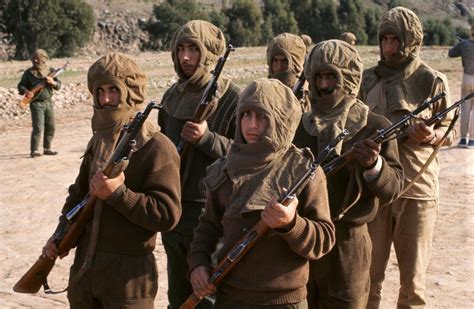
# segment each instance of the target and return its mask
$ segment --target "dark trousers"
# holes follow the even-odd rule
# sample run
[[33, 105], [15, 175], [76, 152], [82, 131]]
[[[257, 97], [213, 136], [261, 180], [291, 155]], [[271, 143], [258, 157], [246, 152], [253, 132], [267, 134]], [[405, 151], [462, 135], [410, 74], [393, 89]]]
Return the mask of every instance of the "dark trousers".
[[[193, 292], [192, 286], [187, 277], [188, 269], [187, 259], [190, 249], [190, 245], [193, 238], [193, 229], [197, 226], [199, 218], [205, 203], [196, 203], [182, 202], [183, 213], [179, 223], [175, 229], [171, 231], [162, 234], [162, 241], [167, 257], [168, 293], [169, 309], [177, 309]], [[207, 308], [213, 308], [212, 302], [204, 298], [196, 308], [202, 309]]]
[[43, 149], [51, 149], [52, 141], [54, 136], [55, 130], [54, 110], [52, 102], [34, 102], [30, 104], [30, 109], [33, 129], [31, 135], [30, 150], [31, 152], [38, 151], [39, 146], [41, 139], [41, 134], [44, 128]]
[[310, 262], [310, 278], [307, 286], [308, 292], [308, 305], [310, 309], [323, 308], [335, 308], [354, 309], [365, 308], [368, 300], [370, 281], [369, 275], [372, 249], [370, 237], [368, 233], [368, 229], [366, 224], [355, 227], [350, 227], [342, 223], [336, 224], [336, 243], [333, 249], [327, 254], [318, 260]]
[[[158, 274], [155, 257], [152, 253], [142, 256], [125, 255], [106, 253], [97, 253], [91, 266], [76, 283], [69, 287], [67, 295], [70, 304], [70, 308], [75, 309], [117, 308], [140, 309], [154, 309], [154, 300], [157, 294], [158, 288]], [[76, 261], [71, 268], [69, 281], [71, 280], [79, 270], [82, 265], [82, 261]]]

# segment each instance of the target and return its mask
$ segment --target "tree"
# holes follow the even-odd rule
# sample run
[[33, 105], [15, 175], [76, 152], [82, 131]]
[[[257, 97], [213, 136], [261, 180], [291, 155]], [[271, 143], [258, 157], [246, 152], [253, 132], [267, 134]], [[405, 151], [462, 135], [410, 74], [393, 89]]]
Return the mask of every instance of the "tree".
[[456, 41], [456, 36], [455, 29], [452, 23], [450, 18], [438, 19], [431, 18], [427, 20], [424, 26], [424, 30], [425, 34], [424, 39], [424, 45], [453, 45]]
[[337, 11], [339, 19], [341, 30], [345, 31], [349, 31], [355, 34], [357, 38], [357, 42], [360, 44], [367, 44], [367, 35], [365, 31], [365, 27], [364, 8], [360, 0], [341, 0]]
[[155, 47], [162, 49], [168, 48], [173, 34], [179, 27], [189, 21], [197, 19], [210, 21], [210, 17], [195, 0], [167, 0], [158, 5], [154, 5], [153, 12], [153, 16], [146, 27], [147, 30], [155, 41]]
[[365, 24], [365, 32], [367, 35], [367, 44], [370, 45], [378, 45], [378, 26], [381, 16], [381, 11], [375, 8], [371, 9], [369, 9], [365, 10], [364, 14]]
[[[297, 22], [294, 14], [291, 10], [288, 1], [280, 0], [264, 0], [264, 8], [263, 10], [264, 26], [268, 29], [264, 32], [271, 32], [267, 30], [271, 30], [272, 34], [273, 33], [269, 39], [271, 39], [275, 35], [286, 32], [297, 34], [299, 31]], [[263, 43], [267, 43], [268, 39], [264, 39]]]
[[224, 14], [229, 18], [229, 26], [227, 30], [230, 40], [236, 47], [243, 46], [258, 46], [261, 42], [261, 35], [262, 13], [260, 9], [254, 1], [250, 0], [236, 0], [231, 8], [224, 10]]
[[15, 59], [23, 60], [28, 59], [30, 54], [37, 48], [42, 48], [46, 50], [51, 57], [57, 57], [72, 56], [77, 49], [83, 46], [89, 41], [94, 29], [94, 17], [92, 7], [80, 0], [61, 1], [59, 0], [13, 0], [8, 3], [3, 15], [5, 22], [6, 32], [12, 34], [12, 41], [16, 46]]

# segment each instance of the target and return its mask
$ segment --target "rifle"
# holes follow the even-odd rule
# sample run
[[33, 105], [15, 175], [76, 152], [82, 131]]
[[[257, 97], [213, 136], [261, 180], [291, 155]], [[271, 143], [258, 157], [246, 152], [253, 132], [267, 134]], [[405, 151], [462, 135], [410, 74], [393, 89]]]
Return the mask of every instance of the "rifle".
[[[53, 235], [55, 243], [58, 249], [59, 256], [67, 252], [76, 246], [87, 224], [93, 216], [95, 203], [98, 198], [94, 195], [88, 193], [81, 202], [69, 211], [66, 215], [68, 221], [65, 227]], [[134, 150], [135, 138], [141, 127], [150, 113], [153, 109], [161, 108], [161, 105], [152, 100], [143, 112], [138, 112], [130, 125], [124, 126], [121, 136], [113, 153], [106, 165], [103, 171], [104, 175], [111, 177], [118, 174], [115, 167], [121, 163], [129, 160]], [[55, 264], [55, 260], [40, 256], [34, 264], [20, 279], [13, 288], [14, 291], [20, 293], [37, 293], [42, 284], [46, 294], [55, 294], [49, 287], [47, 281], [47, 277]], [[118, 171], [119, 173], [124, 169], [122, 164], [122, 170]]]
[[[219, 58], [215, 68], [211, 71], [212, 77], [208, 83], [202, 96], [199, 104], [191, 120], [192, 122], [197, 123], [204, 121], [207, 116], [210, 102], [216, 94], [218, 85], [217, 82], [219, 78], [230, 53], [230, 52], [235, 50], [232, 44], [229, 43], [223, 56]], [[183, 159], [189, 147], [189, 143], [182, 139], [181, 138], [177, 146], [177, 150], [180, 155], [181, 159]]]
[[305, 80], [304, 71], [302, 71], [297, 81], [292, 90], [295, 95], [298, 99], [298, 100], [302, 100], [302, 99], [304, 95], [304, 88]]
[[[403, 116], [399, 121], [384, 129], [377, 130], [377, 132], [369, 138], [375, 142], [379, 144], [383, 143], [389, 139], [394, 135], [397, 137], [402, 135], [401, 128], [408, 126], [408, 121], [412, 118], [416, 117], [418, 114], [432, 105], [437, 101], [447, 95], [445, 92], [442, 92], [430, 99], [428, 99], [421, 103], [419, 107]], [[329, 176], [333, 174], [341, 168], [346, 165], [354, 159], [353, 150], [349, 150], [330, 161], [322, 167], [326, 175]]]
[[[24, 109], [27, 105], [31, 103], [44, 88], [47, 85], [46, 78], [42, 78], [44, 79], [36, 85], [30, 90], [28, 90], [34, 94], [31, 98], [26, 97], [26, 95], [20, 100], [19, 105], [20, 107]], [[63, 66], [50, 72], [47, 76], [53, 78], [57, 77], [60, 74], [65, 71], [65, 70], [69, 64], [68, 60]]]
[[[474, 97], [474, 92], [471, 92], [471, 93], [465, 96], [465, 97], [443, 110], [438, 112], [430, 118], [424, 121], [424, 123], [428, 126], [430, 126], [441, 120], [443, 117], [453, 110], [457, 108], [462, 104]], [[407, 138], [408, 137], [406, 133], [403, 133], [403, 134], [399, 136], [399, 139], [403, 140]]]
[[[221, 261], [213, 270], [209, 279], [209, 282], [217, 286], [222, 280], [255, 245], [257, 241], [265, 235], [269, 230], [270, 228], [261, 218], [233, 247]], [[324, 161], [334, 148], [343, 138], [349, 134], [348, 130], [344, 130], [336, 138], [325, 147], [323, 151], [319, 153], [317, 157], [310, 165], [309, 169], [300, 177], [296, 183], [281, 196], [279, 197], [278, 202], [286, 206], [290, 203], [294, 196], [302, 190], [312, 178], [314, 178], [315, 172], [320, 163]], [[180, 309], [193, 309], [202, 300], [193, 293], [186, 300], [180, 307]]]

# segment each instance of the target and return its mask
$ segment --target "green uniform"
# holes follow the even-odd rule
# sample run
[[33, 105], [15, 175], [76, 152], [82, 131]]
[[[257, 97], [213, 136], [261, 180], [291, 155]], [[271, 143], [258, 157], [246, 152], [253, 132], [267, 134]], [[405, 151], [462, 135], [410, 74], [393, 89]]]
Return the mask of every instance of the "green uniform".
[[[51, 149], [52, 142], [55, 130], [54, 111], [54, 106], [52, 100], [53, 89], [55, 90], [59, 90], [61, 86], [61, 82], [56, 78], [54, 78], [56, 85], [53, 87], [47, 84], [32, 101], [29, 105], [31, 114], [33, 130], [32, 129], [30, 148], [31, 153], [32, 153], [38, 150], [41, 138], [41, 132], [44, 130], [43, 149]], [[45, 80], [38, 71], [32, 67], [25, 71], [18, 85], [18, 90], [20, 95], [24, 95], [26, 91], [34, 88], [38, 84]], [[50, 72], [54, 69], [50, 68]]]

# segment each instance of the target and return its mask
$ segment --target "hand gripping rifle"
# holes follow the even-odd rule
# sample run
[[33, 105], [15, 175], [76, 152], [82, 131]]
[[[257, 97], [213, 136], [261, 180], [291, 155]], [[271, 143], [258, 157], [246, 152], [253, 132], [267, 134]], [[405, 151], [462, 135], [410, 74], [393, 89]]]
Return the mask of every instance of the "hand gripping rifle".
[[[209, 282], [217, 286], [222, 280], [255, 245], [259, 239], [263, 237], [267, 233], [270, 228], [261, 218], [233, 247], [221, 261], [213, 270], [209, 279]], [[317, 168], [327, 157], [338, 143], [348, 134], [348, 130], [343, 130], [334, 140], [325, 147], [323, 151], [319, 153], [317, 157], [311, 164], [308, 170], [299, 178], [297, 182], [278, 199], [278, 203], [280, 203], [287, 206], [291, 201], [307, 184], [314, 176]], [[187, 299], [180, 307], [180, 309], [193, 309], [202, 300], [193, 293]]]
[[304, 96], [304, 86], [306, 79], [305, 81], [304, 71], [302, 71], [297, 81], [292, 90], [294, 94], [297, 98], [298, 100], [302, 100]]
[[[206, 87], [202, 97], [198, 106], [191, 120], [191, 121], [195, 123], [199, 123], [205, 120], [208, 115], [208, 110], [211, 106], [209, 105], [211, 101], [215, 96], [217, 91], [218, 84], [217, 83], [222, 71], [225, 64], [231, 51], [234, 51], [235, 49], [232, 44], [229, 43], [225, 52], [223, 56], [219, 58], [219, 59], [213, 71], [211, 70], [212, 76]], [[177, 146], [177, 150], [180, 155], [181, 159], [183, 159], [189, 147], [189, 143], [182, 139], [181, 139]]]
[[[64, 229], [59, 231], [54, 234], [54, 242], [57, 246], [58, 250], [58, 255], [60, 256], [76, 246], [86, 226], [93, 216], [94, 212], [94, 208], [97, 197], [89, 193], [84, 197], [82, 201], [69, 211], [66, 215], [68, 221]], [[130, 125], [124, 126], [121, 136], [111, 157], [104, 168], [103, 172], [105, 176], [117, 175], [116, 166], [125, 167], [122, 163], [129, 160], [134, 150], [135, 138], [141, 127], [150, 113], [154, 109], [161, 108], [161, 106], [152, 100], [148, 105], [144, 111], [137, 114]], [[33, 266], [26, 272], [13, 288], [14, 291], [20, 293], [37, 293], [42, 284], [46, 294], [54, 294], [49, 287], [47, 281], [47, 277], [54, 266], [55, 260], [40, 256]]]
[[[398, 136], [402, 135], [402, 128], [408, 126], [408, 121], [412, 118], [416, 117], [418, 114], [432, 105], [437, 101], [445, 96], [446, 92], [442, 92], [430, 99], [425, 100], [419, 107], [403, 116], [399, 121], [393, 124], [387, 128], [378, 130], [374, 135], [369, 138], [379, 144], [380, 144], [392, 138], [393, 135]], [[349, 150], [330, 161], [322, 167], [327, 177], [328, 176], [333, 174], [341, 168], [351, 162], [354, 158], [353, 150]]]
[[[22, 109], [26, 108], [34, 99], [46, 86], [47, 85], [46, 78], [45, 78], [35, 86], [30, 90], [28, 90], [34, 94], [31, 98], [26, 97], [26, 95], [20, 100], [19, 104]], [[65, 71], [65, 70], [69, 64], [68, 60], [63, 66], [50, 72], [47, 76], [53, 78], [57, 77], [60, 74]]]

